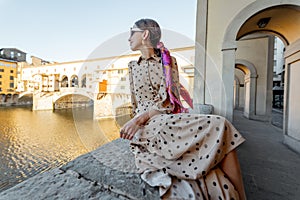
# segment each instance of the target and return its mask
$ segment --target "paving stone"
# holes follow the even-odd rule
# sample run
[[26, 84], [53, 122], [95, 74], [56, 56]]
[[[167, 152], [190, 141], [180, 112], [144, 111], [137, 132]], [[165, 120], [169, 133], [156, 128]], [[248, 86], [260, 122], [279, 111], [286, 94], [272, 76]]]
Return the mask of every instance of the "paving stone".
[[[129, 150], [128, 140], [118, 139], [106, 145], [105, 145], [90, 153], [81, 156], [63, 166], [38, 175], [31, 178], [1, 193], [0, 194], [0, 200], [23, 199], [105, 199], [109, 200], [118, 199], [147, 199], [152, 200], [159, 199], [158, 189], [150, 186], [144, 182], [136, 172], [133, 155]], [[117, 150], [119, 151], [108, 153], [112, 150]], [[105, 165], [100, 161], [105, 160]], [[111, 158], [109, 162], [107, 156]], [[116, 154], [114, 158], [112, 154]]]
[[2, 200], [36, 199], [93, 199], [91, 198], [97, 199], [101, 198], [114, 199], [119, 199], [118, 196], [107, 190], [105, 190], [100, 186], [88, 180], [79, 177], [77, 173], [72, 171], [67, 171], [65, 172], [59, 169], [56, 169], [40, 174], [25, 181], [1, 193], [0, 198]]
[[[276, 200], [292, 200], [299, 199], [300, 189], [300, 155], [293, 151], [283, 144], [283, 130], [269, 123], [249, 120], [242, 116], [242, 111], [234, 111], [234, 119], [233, 123], [236, 127], [246, 139], [246, 142], [242, 144], [238, 150], [239, 161], [240, 161], [247, 198], [251, 200], [253, 199]], [[276, 118], [280, 118], [278, 115]]]

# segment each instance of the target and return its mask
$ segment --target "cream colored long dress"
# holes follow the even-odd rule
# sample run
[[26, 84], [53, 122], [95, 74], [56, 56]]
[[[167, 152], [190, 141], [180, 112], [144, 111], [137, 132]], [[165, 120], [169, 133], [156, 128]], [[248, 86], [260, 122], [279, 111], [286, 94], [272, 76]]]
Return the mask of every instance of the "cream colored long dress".
[[[245, 140], [234, 127], [224, 118], [220, 116], [182, 113], [178, 114], [170, 114], [172, 107], [169, 102], [166, 91], [165, 80], [163, 73], [163, 68], [159, 57], [153, 57], [147, 60], [141, 59], [129, 62], [129, 73], [131, 88], [133, 108], [136, 116], [151, 109], [159, 110], [162, 114], [153, 117], [137, 132], [134, 138], [131, 142], [131, 150], [135, 155], [136, 166], [141, 174], [142, 179], [152, 186], [158, 186], [160, 193], [162, 199], [233, 199], [238, 200], [238, 194], [230, 181], [218, 166], [223, 157], [234, 149]], [[173, 70], [175, 82], [178, 84], [179, 80], [176, 60], [173, 58]]]

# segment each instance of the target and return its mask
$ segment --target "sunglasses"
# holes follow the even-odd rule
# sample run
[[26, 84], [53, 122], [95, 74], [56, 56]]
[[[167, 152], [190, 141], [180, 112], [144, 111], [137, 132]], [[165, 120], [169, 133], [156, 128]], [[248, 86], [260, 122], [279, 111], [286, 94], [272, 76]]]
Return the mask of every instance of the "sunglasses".
[[132, 37], [135, 32], [143, 32], [145, 31], [141, 29], [134, 27], [136, 28], [130, 28], [130, 37]]

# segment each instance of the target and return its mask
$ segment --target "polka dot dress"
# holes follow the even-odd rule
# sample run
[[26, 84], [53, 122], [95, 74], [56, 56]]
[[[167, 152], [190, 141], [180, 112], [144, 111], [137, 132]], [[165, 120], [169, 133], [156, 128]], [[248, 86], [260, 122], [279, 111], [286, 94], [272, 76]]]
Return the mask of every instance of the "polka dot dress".
[[[152, 186], [159, 186], [160, 194], [163, 199], [238, 199], [238, 194], [234, 187], [218, 165], [227, 154], [234, 149], [245, 140], [234, 127], [224, 118], [220, 116], [182, 113], [178, 114], [171, 114], [172, 106], [169, 101], [166, 91], [165, 80], [163, 73], [163, 68], [159, 57], [153, 57], [147, 60], [141, 59], [129, 63], [129, 73], [132, 98], [132, 102], [134, 114], [137, 115], [152, 109], [159, 110], [162, 114], [152, 117], [136, 134], [134, 138], [131, 142], [131, 150], [135, 155], [135, 159], [136, 165], [144, 180]], [[174, 82], [179, 85], [179, 81], [176, 61], [173, 57], [173, 72]]]

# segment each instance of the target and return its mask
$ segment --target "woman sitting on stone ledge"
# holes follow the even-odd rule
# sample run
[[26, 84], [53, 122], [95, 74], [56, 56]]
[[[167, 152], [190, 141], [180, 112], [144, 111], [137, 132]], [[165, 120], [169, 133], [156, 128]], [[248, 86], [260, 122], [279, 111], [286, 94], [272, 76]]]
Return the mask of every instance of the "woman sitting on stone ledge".
[[180, 101], [180, 87], [177, 63], [160, 41], [162, 31], [156, 21], [149, 19], [141, 19], [136, 22], [130, 31], [130, 48], [134, 51], [139, 50], [142, 56], [136, 61], [130, 61], [129, 66], [129, 72], [133, 111], [135, 116], [123, 126], [119, 137], [130, 140], [131, 151], [135, 154], [135, 162], [143, 180], [152, 186], [158, 186], [161, 198], [168, 199], [246, 199], [238, 160], [235, 149], [245, 140], [226, 118], [215, 115], [187, 114]]

